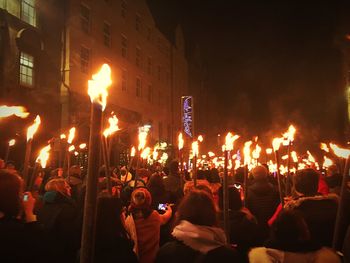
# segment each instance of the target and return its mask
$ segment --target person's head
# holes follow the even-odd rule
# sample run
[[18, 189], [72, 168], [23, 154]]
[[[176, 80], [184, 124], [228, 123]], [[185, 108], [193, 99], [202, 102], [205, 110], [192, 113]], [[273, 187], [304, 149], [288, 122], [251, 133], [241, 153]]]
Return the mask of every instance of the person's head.
[[69, 175], [74, 177], [81, 178], [81, 170], [80, 166], [76, 165], [74, 165], [70, 167], [69, 170]]
[[306, 169], [298, 170], [294, 178], [294, 186], [296, 191], [306, 196], [313, 196], [317, 194], [318, 189], [319, 175], [314, 169], [308, 168]]
[[148, 170], [145, 168], [141, 168], [136, 171], [137, 178], [139, 178], [143, 180], [145, 182], [147, 182], [150, 176], [150, 174], [149, 170]]
[[45, 184], [45, 189], [48, 193], [48, 191], [53, 191], [58, 192], [66, 196], [71, 196], [71, 188], [64, 178], [54, 178], [47, 182], [46, 186]]
[[207, 179], [209, 183], [220, 183], [220, 178], [219, 174], [218, 169], [214, 168], [213, 167], [210, 171], [208, 176]]
[[141, 188], [137, 188], [132, 192], [130, 202], [129, 211], [135, 215], [137, 214], [139, 217], [143, 217], [145, 218], [149, 216], [152, 211], [151, 207], [152, 201], [152, 197], [150, 192], [144, 187], [139, 187]]
[[169, 171], [171, 175], [177, 175], [178, 173], [179, 168], [179, 164], [178, 162], [174, 160], [174, 161], [171, 162], [169, 166]]
[[246, 168], [242, 167], [238, 167], [240, 168], [237, 168], [235, 172], [234, 177], [235, 182], [238, 182], [243, 184], [244, 182], [244, 169]]
[[202, 180], [206, 180], [206, 175], [204, 170], [197, 170], [197, 179]]
[[254, 178], [254, 180], [260, 181], [262, 180], [266, 180], [268, 175], [268, 171], [265, 166], [260, 165], [256, 166], [256, 167], [252, 169], [252, 174]]
[[96, 224], [96, 242], [100, 242], [100, 241], [104, 242], [109, 241], [115, 237], [127, 237], [126, 231], [124, 227], [124, 218], [121, 200], [119, 198], [100, 195], [97, 201]]
[[198, 189], [194, 189], [186, 194], [180, 203], [176, 215], [176, 221], [178, 225], [183, 219], [191, 223], [196, 225], [211, 226], [216, 226], [217, 224], [216, 209], [215, 204], [212, 197], [206, 192]]
[[21, 208], [21, 203], [23, 188], [23, 181], [18, 174], [11, 170], [1, 169], [0, 172], [0, 212], [7, 216], [11, 217], [15, 217], [19, 215]]
[[271, 239], [275, 241], [279, 244], [285, 248], [291, 247], [296, 244], [302, 243], [306, 241], [310, 240], [310, 235], [308, 227], [302, 215], [299, 211], [295, 210], [285, 210], [280, 213], [271, 227]]
[[[233, 211], [237, 211], [241, 209], [242, 209], [243, 205], [241, 198], [241, 194], [240, 192], [235, 185], [230, 185], [228, 188], [229, 210], [230, 209]], [[220, 209], [223, 209], [223, 194], [222, 187], [218, 190], [219, 196], [219, 205]]]
[[163, 193], [165, 192], [165, 188], [162, 176], [157, 173], [154, 173], [150, 178], [147, 183], [147, 186], [151, 193], [152, 191], [153, 195], [155, 193]]

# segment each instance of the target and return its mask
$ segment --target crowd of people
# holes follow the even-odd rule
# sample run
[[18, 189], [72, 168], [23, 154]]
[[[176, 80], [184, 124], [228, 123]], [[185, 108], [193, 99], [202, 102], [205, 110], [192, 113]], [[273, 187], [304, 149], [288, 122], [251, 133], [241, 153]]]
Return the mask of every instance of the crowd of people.
[[[116, 168], [110, 171], [112, 183], [112, 195], [108, 192], [107, 185], [106, 170], [102, 167], [99, 174], [97, 208], [95, 223], [94, 252], [93, 262], [139, 262], [143, 263], [200, 262], [250, 262], [254, 263], [283, 262], [350, 262], [350, 229], [342, 237], [342, 247], [336, 250], [331, 250], [339, 200], [340, 187], [342, 178], [336, 166], [330, 167], [328, 176], [324, 177], [316, 170], [309, 168], [297, 171], [292, 177], [290, 194], [279, 192], [276, 176], [270, 174], [264, 165], [257, 166], [250, 171], [248, 179], [245, 184], [242, 168], [234, 171], [229, 175], [228, 196], [228, 233], [224, 232], [223, 199], [223, 172], [215, 168], [197, 171], [196, 185], [189, 175], [181, 173], [177, 161], [172, 161], [167, 168], [156, 164], [150, 167], [134, 169]], [[0, 262], [79, 262], [85, 193], [85, 176], [80, 167], [75, 165], [70, 168], [67, 175], [59, 169], [42, 171], [38, 173], [30, 190], [25, 185], [20, 173], [13, 166], [7, 167], [0, 161]], [[282, 194], [284, 202], [279, 198]]]

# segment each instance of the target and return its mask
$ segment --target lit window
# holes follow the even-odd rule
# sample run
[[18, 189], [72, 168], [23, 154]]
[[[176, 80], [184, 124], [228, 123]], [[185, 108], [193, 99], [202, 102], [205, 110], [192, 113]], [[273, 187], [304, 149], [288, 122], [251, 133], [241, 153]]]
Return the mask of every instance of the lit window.
[[148, 94], [147, 98], [148, 96], [148, 100], [151, 104], [153, 101], [153, 88], [151, 84], [148, 86]]
[[122, 57], [126, 58], [127, 56], [128, 43], [127, 39], [123, 34], [122, 37], [121, 41], [122, 47]]
[[85, 48], [86, 47], [81, 47], [80, 56], [81, 71], [84, 73], [89, 73], [90, 52], [89, 49]]
[[142, 84], [140, 78], [137, 78], [136, 81], [136, 97], [142, 97]]
[[21, 52], [20, 59], [20, 84], [24, 86], [31, 87], [35, 86], [34, 85], [34, 57], [30, 55], [23, 52]]
[[126, 91], [127, 89], [127, 71], [124, 69], [122, 69], [122, 74], [121, 79], [122, 79], [121, 83], [122, 91]]
[[127, 9], [127, 5], [126, 1], [123, 0], [121, 3], [121, 15], [124, 19], [126, 17]]
[[87, 6], [83, 5], [81, 5], [81, 11], [80, 16], [81, 24], [81, 28], [83, 32], [88, 33], [90, 32], [90, 10]]
[[109, 25], [106, 21], [105, 23], [104, 21], [103, 28], [104, 44], [105, 46], [110, 47], [111, 45], [111, 39], [110, 24]]
[[21, 5], [21, 19], [25, 22], [33, 26], [36, 26], [36, 15], [35, 4], [35, 0], [22, 0]]
[[135, 23], [135, 27], [136, 31], [139, 31], [140, 33], [141, 29], [141, 17], [138, 15], [136, 15]]
[[139, 67], [143, 66], [142, 65], [142, 57], [141, 50], [138, 46], [136, 49], [136, 65]]
[[152, 74], [152, 58], [150, 57], [148, 57], [147, 62], [147, 70], [148, 74]]

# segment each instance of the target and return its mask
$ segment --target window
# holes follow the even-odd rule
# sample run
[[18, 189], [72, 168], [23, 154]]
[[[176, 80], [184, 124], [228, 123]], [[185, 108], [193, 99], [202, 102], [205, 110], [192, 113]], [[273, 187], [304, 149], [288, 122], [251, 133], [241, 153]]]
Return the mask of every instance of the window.
[[22, 0], [21, 5], [21, 19], [25, 22], [33, 26], [36, 26], [36, 15], [35, 4], [35, 0]]
[[142, 95], [142, 85], [141, 80], [140, 78], [136, 78], [136, 97], [140, 97], [141, 99]]
[[20, 58], [20, 84], [24, 86], [31, 87], [35, 86], [34, 85], [34, 57], [26, 53], [22, 52], [21, 51]]
[[137, 66], [140, 67], [142, 67], [142, 58], [141, 49], [138, 47], [136, 47], [136, 61], [135, 61]]
[[147, 70], [148, 74], [152, 74], [152, 59], [153, 58], [149, 57], [147, 59]]
[[87, 6], [83, 5], [81, 5], [81, 11], [80, 16], [81, 24], [81, 28], [83, 32], [88, 33], [90, 32], [90, 10]]
[[126, 58], [127, 56], [128, 43], [127, 39], [123, 34], [122, 36], [122, 41], [121, 39], [122, 49], [122, 57]]
[[136, 15], [135, 23], [135, 27], [136, 31], [140, 32], [141, 30], [141, 19], [140, 15]]
[[105, 46], [110, 47], [111, 45], [111, 33], [110, 28], [111, 28], [109, 23], [105, 22], [103, 24], [103, 28], [104, 44]]
[[153, 88], [151, 84], [149, 84], [148, 87], [148, 94], [147, 99], [148, 97], [148, 102], [152, 103], [153, 101]]
[[122, 0], [121, 3], [121, 16], [124, 18], [126, 18], [127, 10], [127, 5], [126, 1]]
[[122, 79], [121, 83], [122, 91], [126, 91], [127, 89], [127, 71], [124, 69], [122, 69], [122, 74], [121, 79]]
[[89, 49], [85, 48], [86, 47], [81, 47], [80, 56], [81, 71], [84, 73], [89, 73], [90, 52]]
[[161, 140], [163, 136], [163, 125], [161, 121], [159, 121], [159, 125], [158, 129], [159, 135], [159, 140]]

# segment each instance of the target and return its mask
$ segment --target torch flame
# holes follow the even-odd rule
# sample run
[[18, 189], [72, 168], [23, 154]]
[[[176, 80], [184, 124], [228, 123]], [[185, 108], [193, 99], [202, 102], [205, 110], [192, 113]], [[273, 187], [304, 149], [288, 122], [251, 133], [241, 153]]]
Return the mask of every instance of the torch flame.
[[293, 160], [293, 162], [297, 163], [298, 161], [298, 157], [296, 152], [294, 151], [292, 151], [291, 154], [291, 156]]
[[234, 141], [238, 139], [239, 137], [239, 135], [234, 135], [230, 132], [228, 132], [227, 136], [226, 134], [225, 143], [225, 150], [229, 151], [233, 150], [233, 147]]
[[283, 160], [287, 160], [288, 159], [288, 155], [284, 155], [280, 158]]
[[8, 144], [10, 147], [15, 145], [15, 139], [11, 139]]
[[69, 130], [68, 141], [67, 139], [68, 144], [71, 144], [75, 136], [75, 133], [76, 129], [77, 128], [73, 127]]
[[73, 145], [71, 145], [68, 149], [69, 152], [71, 152], [75, 150], [75, 146]]
[[144, 159], [148, 159], [148, 157], [150, 154], [150, 149], [151, 151], [150, 147], [146, 147], [142, 152], [141, 154], [141, 158]]
[[337, 157], [346, 158], [346, 159], [349, 158], [350, 154], [350, 150], [348, 149], [342, 148], [336, 145], [337, 144], [330, 143], [330, 147], [333, 151], [334, 153]]
[[333, 165], [333, 161], [325, 156], [324, 157], [324, 161], [322, 166], [324, 167], [322, 168], [327, 168], [332, 165]]
[[36, 132], [41, 122], [40, 116], [38, 115], [37, 115], [34, 121], [33, 125], [29, 126], [27, 130], [27, 141], [31, 140]]
[[24, 118], [28, 117], [29, 114], [23, 106], [13, 106], [1, 105], [0, 108], [0, 119], [3, 118], [9, 117], [13, 115], [18, 116], [16, 117]]
[[316, 162], [315, 159], [309, 151], [307, 151], [308, 157], [308, 159], [311, 163], [315, 163]]
[[144, 130], [140, 131], [138, 136], [139, 140], [139, 144], [138, 149], [139, 151], [143, 149], [144, 149], [145, 145], [146, 145], [146, 141], [148, 133], [148, 131], [147, 131]]
[[203, 136], [201, 135], [199, 135], [197, 140], [200, 142], [203, 142]]
[[292, 125], [290, 125], [287, 132], [283, 134], [283, 137], [287, 139], [290, 143], [291, 142], [294, 140], [294, 135], [296, 131], [295, 127]]
[[208, 155], [210, 158], [211, 158], [215, 156], [215, 153], [214, 153], [210, 151], [209, 150]]
[[157, 160], [158, 158], [158, 150], [157, 152], [158, 148], [159, 147], [155, 147], [153, 151], [153, 152], [152, 156], [153, 160]]
[[133, 157], [135, 156], [136, 152], [136, 150], [134, 146], [133, 146], [131, 150], [130, 156]]
[[47, 162], [49, 158], [49, 151], [51, 150], [51, 146], [49, 145], [46, 146], [40, 150], [39, 156], [37, 157], [36, 162], [40, 162], [42, 168], [46, 168]]
[[272, 143], [274, 151], [278, 151], [282, 142], [283, 142], [283, 138], [274, 138]]
[[183, 149], [184, 145], [184, 142], [182, 133], [179, 133], [178, 138], [178, 148], [179, 150]]
[[321, 143], [320, 146], [321, 150], [323, 150], [328, 153], [329, 151], [329, 149], [326, 143]]
[[250, 153], [250, 147], [252, 143], [252, 141], [249, 141], [245, 142], [243, 151], [244, 155], [244, 165], [248, 165], [249, 164], [251, 160]]
[[91, 80], [88, 81], [88, 93], [90, 97], [92, 103], [95, 101], [101, 104], [102, 106], [102, 110], [103, 112], [106, 106], [108, 93], [108, 87], [112, 84], [111, 75], [111, 70], [108, 64], [103, 64], [99, 72], [98, 73], [93, 75]]
[[65, 134], [61, 134], [60, 137], [61, 141], [63, 139], [66, 139], [66, 135]]
[[115, 132], [119, 130], [118, 123], [118, 119], [114, 114], [113, 116], [109, 118], [108, 123], [109, 121], [109, 126], [103, 133], [103, 134], [106, 138], [111, 135]]
[[257, 160], [258, 158], [259, 160], [261, 149], [261, 147], [257, 144], [256, 143], [256, 148], [253, 150], [252, 154], [253, 158]]
[[199, 148], [198, 141], [194, 141], [192, 144], [192, 151], [194, 156], [198, 156], [199, 150]]
[[273, 148], [267, 148], [266, 150], [266, 154], [271, 154], [273, 150], [271, 149]]
[[79, 145], [80, 150], [81, 149], [85, 149], [87, 146], [87, 144], [85, 143], [83, 143]]

